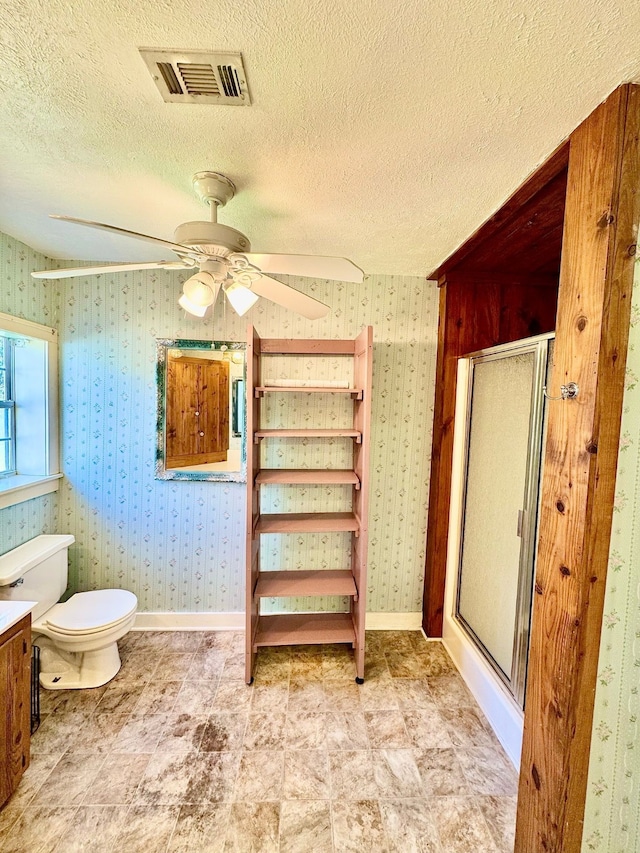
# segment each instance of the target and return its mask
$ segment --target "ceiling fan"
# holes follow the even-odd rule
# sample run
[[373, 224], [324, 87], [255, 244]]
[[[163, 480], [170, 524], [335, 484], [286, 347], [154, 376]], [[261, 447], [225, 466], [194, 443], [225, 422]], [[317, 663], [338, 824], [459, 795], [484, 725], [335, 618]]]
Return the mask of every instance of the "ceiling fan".
[[236, 189], [231, 180], [218, 172], [204, 171], [193, 175], [193, 185], [198, 198], [210, 206], [210, 221], [185, 222], [176, 229], [173, 242], [106, 224], [57, 214], [51, 217], [144, 240], [172, 250], [180, 259], [153, 262], [106, 264], [90, 267], [38, 271], [32, 273], [33, 278], [52, 279], [147, 269], [199, 269], [184, 284], [179, 304], [190, 313], [203, 318], [209, 306], [214, 304], [221, 288], [234, 310], [241, 316], [262, 297], [296, 312], [309, 319], [319, 319], [329, 312], [329, 306], [271, 277], [268, 273], [300, 276], [352, 282], [363, 282], [363, 271], [346, 258], [323, 256], [253, 253], [248, 239], [239, 231], [217, 222], [217, 210], [234, 197]]

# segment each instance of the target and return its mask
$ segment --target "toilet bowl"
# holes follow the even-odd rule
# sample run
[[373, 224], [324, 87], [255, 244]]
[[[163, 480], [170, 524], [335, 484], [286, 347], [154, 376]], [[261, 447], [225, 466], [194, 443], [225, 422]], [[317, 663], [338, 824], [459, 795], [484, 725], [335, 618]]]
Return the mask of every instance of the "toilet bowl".
[[73, 536], [41, 535], [0, 557], [0, 599], [10, 599], [38, 601], [32, 615], [32, 642], [40, 648], [40, 684], [47, 689], [81, 689], [101, 686], [111, 680], [118, 672], [121, 664], [117, 643], [133, 626], [137, 607], [137, 596], [126, 590], [110, 589], [76, 593], [63, 603], [57, 603], [67, 586], [68, 567], [67, 554], [69, 545], [75, 541]]

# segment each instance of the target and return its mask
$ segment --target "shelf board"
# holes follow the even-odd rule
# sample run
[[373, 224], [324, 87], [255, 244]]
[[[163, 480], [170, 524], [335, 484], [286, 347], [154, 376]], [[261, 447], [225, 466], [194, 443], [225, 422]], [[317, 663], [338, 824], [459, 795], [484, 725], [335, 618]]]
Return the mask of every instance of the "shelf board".
[[353, 576], [349, 570], [291, 570], [289, 571], [273, 571], [260, 573], [255, 591], [256, 597], [315, 596], [335, 595], [344, 596], [358, 596]]
[[264, 514], [259, 516], [255, 528], [256, 533], [283, 533], [306, 532], [330, 532], [359, 531], [358, 521], [352, 512], [332, 512], [328, 513], [302, 513]]
[[254, 642], [256, 647], [264, 646], [342, 643], [352, 643], [356, 640], [352, 618], [349, 613], [314, 613], [312, 614], [284, 614], [259, 617], [258, 626]]
[[362, 433], [357, 430], [345, 428], [346, 429], [259, 429], [254, 432], [254, 442], [257, 444], [261, 438], [275, 437], [288, 438], [341, 438], [345, 437], [354, 438], [358, 444], [362, 442]]
[[323, 386], [255, 386], [254, 391], [255, 397], [260, 397], [267, 393], [279, 392], [314, 393], [329, 393], [348, 394], [356, 399], [363, 399], [363, 389], [351, 387], [347, 388], [343, 387]]
[[360, 485], [360, 481], [356, 473], [352, 470], [322, 469], [263, 469], [256, 475], [255, 485], [282, 484], [312, 484], [325, 485], [348, 484], [354, 485], [358, 489]]

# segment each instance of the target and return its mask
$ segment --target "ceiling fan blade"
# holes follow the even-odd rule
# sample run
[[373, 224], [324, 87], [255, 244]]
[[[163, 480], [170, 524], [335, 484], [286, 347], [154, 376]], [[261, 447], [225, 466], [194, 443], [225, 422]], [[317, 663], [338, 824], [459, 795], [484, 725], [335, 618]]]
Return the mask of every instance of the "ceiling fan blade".
[[121, 228], [107, 224], [97, 222], [58, 214], [50, 214], [50, 218], [53, 218], [111, 232], [157, 244], [170, 249], [180, 255], [184, 255], [198, 259], [206, 259], [208, 256], [193, 250], [187, 246], [140, 233]]
[[243, 253], [250, 263], [267, 273], [284, 274], [359, 283], [363, 281], [364, 272], [347, 258], [323, 256], [283, 254], [263, 254], [249, 252], [251, 253]]
[[146, 269], [189, 269], [196, 265], [192, 262], [170, 261], [111, 264], [75, 268], [56, 269], [32, 272], [32, 277], [38, 279], [57, 279], [75, 277], [83, 277], [93, 275], [141, 270]]
[[329, 313], [330, 307], [311, 297], [268, 276], [263, 275], [250, 283], [250, 289], [256, 294], [312, 320], [322, 318]]

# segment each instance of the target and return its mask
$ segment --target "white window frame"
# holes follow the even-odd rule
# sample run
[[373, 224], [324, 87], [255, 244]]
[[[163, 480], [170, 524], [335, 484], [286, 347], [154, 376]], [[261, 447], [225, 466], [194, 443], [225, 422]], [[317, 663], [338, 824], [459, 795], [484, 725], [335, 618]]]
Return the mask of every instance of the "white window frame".
[[28, 343], [13, 348], [13, 363], [15, 383], [16, 473], [0, 478], [0, 509], [58, 490], [60, 471], [58, 392], [58, 334], [55, 329], [0, 312], [0, 332], [5, 336], [21, 339]]

